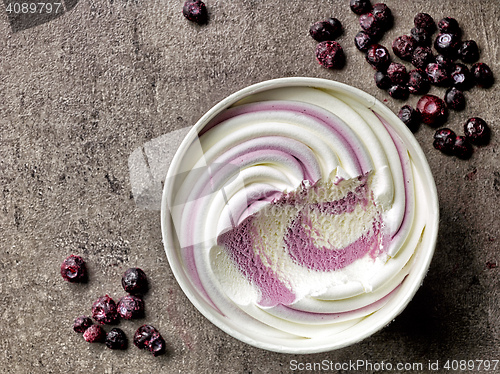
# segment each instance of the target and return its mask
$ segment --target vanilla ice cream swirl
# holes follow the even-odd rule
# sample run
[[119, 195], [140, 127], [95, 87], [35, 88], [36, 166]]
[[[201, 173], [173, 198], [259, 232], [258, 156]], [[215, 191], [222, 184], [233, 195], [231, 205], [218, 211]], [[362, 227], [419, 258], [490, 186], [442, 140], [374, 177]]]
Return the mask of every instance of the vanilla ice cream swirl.
[[397, 132], [383, 117], [355, 99], [331, 90], [298, 86], [269, 90], [251, 95], [221, 112], [199, 131], [197, 139], [190, 145], [180, 163], [169, 207], [178, 246], [177, 251], [190, 282], [207, 304], [223, 317], [243, 325], [256, 336], [264, 334], [289, 342], [333, 336], [347, 330], [379, 310], [395, 296], [411, 270], [427, 223], [426, 201], [415, 194], [422, 188], [423, 179], [419, 167], [412, 160], [411, 152]]

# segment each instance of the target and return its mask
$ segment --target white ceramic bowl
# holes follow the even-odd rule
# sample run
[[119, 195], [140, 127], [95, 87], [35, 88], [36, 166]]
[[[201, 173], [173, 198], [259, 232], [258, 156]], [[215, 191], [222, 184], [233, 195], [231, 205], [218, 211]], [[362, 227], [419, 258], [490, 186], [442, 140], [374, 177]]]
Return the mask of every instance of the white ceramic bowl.
[[[356, 343], [380, 330], [401, 313], [413, 297], [425, 277], [433, 255], [438, 231], [439, 214], [437, 193], [434, 180], [425, 157], [417, 141], [405, 125], [382, 103], [370, 95], [358, 89], [335, 81], [313, 78], [282, 78], [263, 82], [247, 87], [231, 95], [213, 107], [193, 126], [180, 146], [170, 166], [164, 187], [161, 214], [162, 233], [166, 254], [172, 270], [180, 286], [191, 302], [206, 318], [228, 334], [248, 344], [267, 350], [286, 353], [313, 353], [334, 350]], [[252, 331], [244, 321], [229, 318], [208, 302], [193, 283], [182, 260], [169, 205], [178, 187], [176, 177], [184, 172], [179, 167], [190, 145], [198, 138], [198, 134], [210, 120], [237, 102], [251, 95], [282, 87], [311, 87], [330, 90], [354, 101], [376, 113], [386, 121], [405, 143], [413, 163], [419, 172], [422, 182], [418, 195], [425, 199], [424, 205], [427, 216], [427, 222], [418, 249], [412, 258], [413, 263], [411, 269], [396, 293], [382, 308], [367, 316], [346, 330], [332, 336], [288, 340]]]

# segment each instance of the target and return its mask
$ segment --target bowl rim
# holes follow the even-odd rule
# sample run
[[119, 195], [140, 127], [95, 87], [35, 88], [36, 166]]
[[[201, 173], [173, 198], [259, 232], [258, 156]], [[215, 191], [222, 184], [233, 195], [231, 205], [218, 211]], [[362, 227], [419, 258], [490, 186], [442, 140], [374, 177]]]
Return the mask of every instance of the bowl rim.
[[[393, 321], [406, 307], [420, 287], [428, 271], [436, 246], [439, 224], [439, 205], [436, 185], [426, 157], [418, 142], [404, 123], [386, 106], [373, 96], [359, 89], [340, 82], [321, 78], [303, 77], [287, 77], [263, 81], [238, 90], [216, 104], [201, 117], [189, 131], [179, 146], [170, 164], [165, 181], [162, 195], [161, 208], [161, 229], [164, 248], [170, 268], [177, 282], [190, 301], [201, 314], [211, 322], [229, 335], [243, 342], [258, 348], [281, 353], [304, 354], [318, 353], [339, 349], [356, 343], [372, 335]], [[297, 347], [258, 341], [234, 329], [225, 322], [224, 317], [213, 313], [192, 287], [191, 283], [185, 275], [181, 264], [175, 256], [176, 248], [169, 233], [174, 231], [167, 202], [171, 201], [171, 193], [176, 173], [181, 160], [189, 146], [197, 137], [199, 131], [213, 118], [218, 114], [243, 98], [260, 92], [278, 88], [295, 86], [318, 88], [340, 91], [354, 98], [379, 114], [397, 130], [411, 146], [418, 159], [422, 178], [429, 190], [430, 217], [425, 229], [426, 234], [429, 242], [429, 246], [418, 252], [414, 261], [418, 260], [418, 267], [413, 263], [411, 272], [407, 276], [400, 293], [403, 296], [390, 299], [394, 304], [385, 317], [369, 327], [365, 332], [339, 342], [333, 341], [329, 344], [323, 344]]]

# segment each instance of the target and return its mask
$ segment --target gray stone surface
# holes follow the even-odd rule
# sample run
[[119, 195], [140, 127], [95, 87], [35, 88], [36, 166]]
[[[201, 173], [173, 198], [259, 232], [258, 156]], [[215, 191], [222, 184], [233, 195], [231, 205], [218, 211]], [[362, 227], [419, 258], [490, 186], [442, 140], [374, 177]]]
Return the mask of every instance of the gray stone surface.
[[[348, 1], [290, 0], [207, 0], [211, 22], [202, 28], [189, 23], [180, 15], [182, 1], [82, 0], [61, 16], [23, 30], [10, 25], [6, 14], [0, 24], [0, 240], [0, 372], [11, 373], [290, 373], [290, 359], [305, 362], [364, 360], [374, 362], [416, 362], [500, 359], [500, 281], [499, 226], [500, 190], [499, 135], [500, 83], [487, 90], [475, 88], [466, 94], [468, 102], [464, 112], [451, 113], [448, 125], [459, 133], [466, 117], [481, 116], [494, 128], [491, 144], [477, 150], [469, 162], [447, 157], [432, 149], [433, 129], [423, 126], [416, 135], [428, 158], [437, 183], [441, 214], [441, 225], [436, 254], [423, 285], [405, 311], [385, 329], [360, 343], [338, 351], [309, 355], [285, 355], [265, 351], [243, 344], [214, 327], [191, 305], [173, 278], [162, 245], [158, 211], [137, 206], [133, 200], [128, 161], [135, 149], [169, 132], [190, 126], [213, 105], [238, 89], [263, 80], [286, 76], [313, 76], [342, 81], [371, 93], [397, 112], [401, 104], [373, 86], [373, 71], [351, 42], [358, 29], [357, 16], [349, 11]], [[92, 301], [105, 293], [117, 298], [125, 293], [120, 286], [121, 273], [133, 265], [143, 268], [150, 277], [151, 288], [145, 299], [148, 314], [142, 321], [125, 321], [120, 324], [130, 338], [140, 323], [151, 323], [159, 329], [168, 343], [168, 354], [155, 358], [133, 346], [124, 352], [114, 352], [99, 344], [88, 344], [71, 329], [73, 318], [90, 312]], [[500, 78], [500, 3], [496, 0], [385, 1], [395, 13], [395, 24], [382, 41], [387, 47], [398, 34], [409, 33], [414, 15], [422, 10], [437, 18], [454, 15], [463, 27], [465, 37], [477, 40], [484, 60]], [[339, 72], [320, 68], [313, 56], [315, 44], [308, 34], [309, 24], [334, 14], [347, 29], [339, 40], [347, 55], [347, 66]], [[91, 281], [83, 285], [65, 283], [59, 275], [60, 262], [72, 252], [86, 257]], [[418, 99], [411, 96], [409, 103], [414, 105]], [[441, 96], [445, 90], [431, 90]]]

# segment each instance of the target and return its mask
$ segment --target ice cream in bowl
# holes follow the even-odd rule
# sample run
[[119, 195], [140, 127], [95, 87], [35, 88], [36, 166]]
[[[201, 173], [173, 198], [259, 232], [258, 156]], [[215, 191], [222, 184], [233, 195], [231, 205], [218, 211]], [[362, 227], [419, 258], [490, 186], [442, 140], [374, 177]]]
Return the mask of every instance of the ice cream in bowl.
[[423, 152], [407, 127], [382, 103], [360, 90], [338, 82], [314, 78], [284, 78], [264, 82], [245, 88], [221, 101], [205, 114], [189, 132], [172, 160], [164, 186], [161, 217], [163, 239], [169, 264], [180, 286], [194, 306], [209, 320], [230, 335], [251, 345], [272, 351], [292, 353], [312, 353], [338, 349], [360, 341], [389, 324], [408, 304], [424, 279], [434, 251], [439, 219], [436, 187]]

